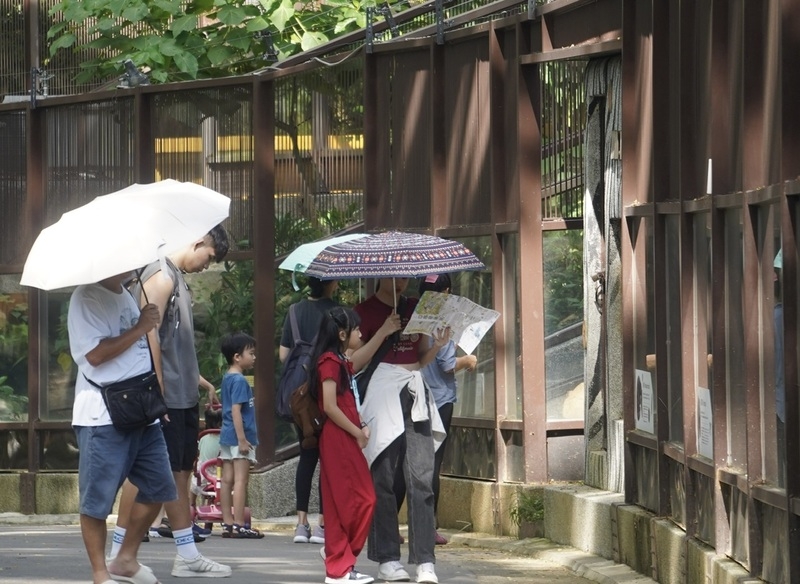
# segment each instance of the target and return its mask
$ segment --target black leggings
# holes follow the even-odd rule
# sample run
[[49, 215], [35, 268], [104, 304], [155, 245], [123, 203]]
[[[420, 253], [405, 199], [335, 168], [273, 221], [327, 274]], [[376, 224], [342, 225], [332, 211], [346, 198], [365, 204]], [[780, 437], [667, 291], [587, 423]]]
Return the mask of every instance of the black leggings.
[[[313, 478], [319, 458], [319, 448], [314, 448], [306, 449], [301, 446], [298, 464], [296, 471], [295, 483], [296, 497], [296, 510], [308, 513], [309, 502]], [[319, 513], [323, 514], [321, 489], [318, 484], [319, 494]], [[302, 433], [298, 426], [294, 426], [301, 440], [302, 438]]]

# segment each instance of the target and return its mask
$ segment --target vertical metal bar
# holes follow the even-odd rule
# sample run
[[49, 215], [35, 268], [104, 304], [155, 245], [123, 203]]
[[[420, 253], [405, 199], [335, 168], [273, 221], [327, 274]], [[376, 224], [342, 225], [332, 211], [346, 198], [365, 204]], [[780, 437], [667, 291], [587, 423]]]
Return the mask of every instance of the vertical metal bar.
[[[492, 22], [488, 35], [489, 73], [489, 115], [490, 169], [490, 223], [494, 225], [506, 215], [506, 183], [505, 179], [506, 139], [504, 108], [505, 87], [507, 80], [507, 63], [503, 55], [501, 41], [503, 32], [495, 29]], [[496, 324], [495, 337], [495, 363], [500, 365], [495, 368], [495, 438], [496, 482], [504, 482], [509, 480], [509, 470], [507, 450], [503, 432], [500, 428], [500, 421], [509, 418], [507, 410], [507, 394], [514, 391], [507, 383], [505, 365], [508, 361], [504, 342], [506, 325], [511, 325], [501, 318]], [[500, 267], [504, 265], [503, 250], [496, 235], [492, 240], [492, 283], [493, 307], [503, 307], [506, 286], [515, 284], [507, 279]]]
[[[654, 235], [654, 305], [649, 309], [654, 312], [656, 364], [655, 378], [656, 382], [656, 431], [659, 447], [656, 453], [658, 473], [658, 500], [656, 513], [663, 516], [668, 515], [670, 508], [669, 460], [659, 446], [668, 442], [670, 424], [669, 415], [670, 407], [668, 373], [669, 365], [666, 361], [668, 349], [667, 291], [671, 289], [668, 284], [669, 279], [677, 278], [679, 274], [668, 274], [663, 267], [669, 264], [660, 260], [667, 255], [666, 216], [657, 214], [657, 206], [653, 223]], [[669, 71], [669, 8], [665, 2], [654, 2], [653, 6], [652, 63], [652, 86], [653, 136], [669, 136], [669, 128], [673, 122], [669, 115], [669, 77], [665, 73]], [[653, 140], [652, 166], [653, 170], [653, 201], [656, 203], [670, 199], [672, 184], [668, 163], [669, 149], [669, 140]], [[654, 72], [663, 72], [660, 76]]]
[[[364, 147], [363, 152], [365, 185], [364, 202], [364, 221], [367, 228], [377, 224], [380, 201], [387, 193], [382, 192], [381, 173], [387, 173], [389, 160], [386, 151], [387, 145], [380, 140], [379, 123], [381, 113], [389, 116], [389, 111], [382, 111], [383, 104], [378, 104], [378, 86], [379, 74], [377, 66], [379, 57], [367, 53], [364, 59]], [[388, 71], [383, 71], [382, 75], [388, 75]]]
[[[26, 196], [27, 236], [28, 241], [21, 249], [30, 249], [34, 239], [43, 226], [45, 213], [45, 187], [44, 176], [46, 149], [46, 109], [29, 109], [26, 113], [26, 176], [27, 192]], [[39, 418], [40, 391], [47, 391], [47, 383], [42, 383], [40, 376], [41, 372], [42, 352], [40, 332], [43, 326], [43, 316], [40, 309], [44, 292], [29, 287], [28, 292], [28, 382], [27, 393], [29, 398], [27, 431], [28, 439], [28, 469], [32, 474], [39, 470], [39, 440], [35, 425]], [[30, 497], [21, 491], [22, 513], [31, 513], [35, 512], [35, 497]]]
[[522, 364], [523, 398], [523, 439], [526, 482], [542, 482], [547, 480], [546, 390], [544, 374], [544, 325], [542, 310], [544, 306], [542, 264], [542, 143], [543, 102], [541, 91], [540, 65], [530, 65], [522, 68], [517, 89], [518, 140], [517, 144], [519, 184], [520, 289], [526, 292], [529, 305], [539, 310], [523, 310], [520, 315], [520, 336]]
[[[765, 123], [768, 111], [765, 69], [767, 65], [769, 34], [768, 3], [744, 2], [744, 49], [743, 92], [744, 134], [743, 187], [750, 188], [768, 184], [769, 176], [763, 155], [769, 139]], [[762, 467], [760, 385], [759, 373], [760, 367], [758, 329], [758, 311], [751, 308], [758, 306], [759, 258], [758, 248], [759, 208], [751, 207], [743, 211], [744, 272], [743, 277], [743, 305], [747, 308], [743, 313], [744, 336], [747, 431], [747, 474], [753, 481], [762, 477]], [[749, 568], [752, 574], [760, 574], [763, 561], [761, 526], [755, 500], [747, 494], [747, 528]]]
[[134, 99], [134, 178], [137, 183], [145, 184], [155, 181], [155, 143], [152, 114], [152, 103], [155, 94], [146, 94], [137, 89]]
[[[642, 119], [642, 112], [649, 110], [638, 101], [649, 91], [649, 87], [640, 87], [639, 71], [652, 66], [648, 61], [647, 47], [644, 39], [649, 37], [648, 23], [649, 3], [623, 0], [623, 29], [626, 33], [623, 37], [621, 84], [622, 88], [622, 101], [627, 104], [622, 113], [622, 135], [626, 137], [622, 144], [622, 187], [623, 207], [638, 199], [647, 201], [649, 193], [642, 186], [641, 168], [637, 161], [641, 155], [640, 148], [644, 147], [641, 128], [649, 125], [651, 119]], [[633, 288], [636, 284], [631, 276], [635, 264], [640, 274], [643, 268], [643, 250], [634, 255], [634, 246], [644, 246], [642, 232], [642, 219], [637, 217], [621, 222], [623, 243], [620, 260], [623, 274], [630, 274], [622, 280], [622, 352], [624, 356], [622, 370], [622, 401], [628, 404], [634, 404], [633, 383], [624, 381], [634, 379], [635, 331], [638, 324], [635, 314], [637, 309], [633, 292]], [[624, 482], [625, 498], [627, 502], [635, 502], [637, 498], [636, 468], [630, 445], [624, 449]], [[625, 430], [634, 428], [634, 409], [629, 407], [623, 410], [623, 422]], [[599, 359], [605, 363], [607, 341], [604, 333], [601, 337], [601, 352]], [[605, 402], [609, 401], [606, 373], [602, 377], [605, 392]], [[606, 309], [601, 316], [603, 325], [608, 320]], [[606, 434], [612, 421], [606, 417]]]
[[462, 195], [451, 191], [447, 178], [447, 148], [445, 123], [449, 113], [445, 111], [446, 105], [446, 92], [447, 77], [445, 53], [446, 49], [444, 45], [434, 43], [429, 46], [429, 63], [431, 74], [426, 78], [430, 84], [430, 92], [429, 117], [431, 125], [429, 134], [431, 158], [430, 185], [431, 201], [430, 214], [430, 224], [434, 232], [438, 227], [448, 224], [448, 209], [452, 207], [453, 199]]
[[[800, 415], [798, 359], [789, 357], [798, 355], [798, 331], [800, 327], [798, 315], [798, 261], [797, 220], [798, 212], [796, 196], [789, 199], [785, 194], [781, 201], [781, 247], [783, 251], [783, 271], [784, 365], [786, 453], [794, 453], [786, 457], [786, 486], [788, 541], [790, 551], [800, 549], [800, 517], [793, 510], [792, 501], [800, 497], [800, 459], [797, 455], [800, 450]], [[797, 106], [797, 97], [800, 93], [800, 78], [797, 74], [796, 55], [800, 53], [800, 2], [792, 0], [781, 1], [781, 85], [782, 93], [781, 116], [781, 178], [785, 180], [794, 179], [797, 174], [797, 162], [800, 158], [800, 110]], [[800, 582], [800, 553], [790, 553], [787, 577], [789, 582]]]
[[[253, 83], [252, 105], [254, 150], [253, 163], [253, 181], [250, 187], [253, 198], [253, 225], [259, 228], [253, 230], [254, 274], [253, 294], [255, 298], [272, 299], [275, 293], [274, 275], [275, 241], [275, 150], [274, 146], [275, 126], [275, 92], [274, 81], [256, 77]], [[274, 358], [257, 359], [255, 370], [255, 393], [263, 398], [256, 401], [256, 415], [259, 422], [259, 443], [256, 456], [261, 464], [268, 465], [276, 460], [276, 448], [274, 427], [275, 413], [274, 392], [272, 387], [275, 376]], [[254, 330], [256, 338], [269, 340], [275, 338], [274, 302], [255, 303]]]

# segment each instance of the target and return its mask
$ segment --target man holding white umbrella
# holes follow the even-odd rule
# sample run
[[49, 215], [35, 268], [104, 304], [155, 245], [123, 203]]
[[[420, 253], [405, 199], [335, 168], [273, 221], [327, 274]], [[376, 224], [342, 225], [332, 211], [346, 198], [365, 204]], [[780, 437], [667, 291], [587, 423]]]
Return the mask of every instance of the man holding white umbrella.
[[135, 533], [143, 533], [158, 513], [162, 503], [176, 499], [177, 493], [170, 469], [165, 442], [158, 421], [132, 431], [119, 431], [112, 423], [106, 404], [92, 382], [103, 385], [147, 373], [151, 368], [146, 333], [157, 326], [159, 319], [158, 308], [150, 303], [141, 309], [123, 285], [133, 274], [123, 273], [93, 284], [79, 286], [72, 294], [67, 318], [71, 353], [79, 369], [72, 420], [80, 449], [79, 467], [80, 521], [84, 543], [91, 564], [94, 584], [109, 584], [115, 581], [154, 584], [157, 580], [150, 570], [138, 564], [136, 557], [141, 538], [127, 538], [117, 556], [107, 567], [105, 557], [106, 519], [113, 506], [120, 483], [128, 476], [139, 488], [139, 502], [130, 518], [130, 529]]
[[[81, 526], [84, 542], [92, 567], [94, 584], [111, 584], [116, 581], [138, 584], [155, 584], [159, 582], [150, 569], [139, 565], [136, 556], [141, 537], [162, 503], [176, 499], [176, 491], [158, 418], [165, 410], [162, 399], [161, 408], [137, 420], [134, 428], [109, 415], [109, 385], [134, 379], [138, 384], [143, 374], [152, 372], [153, 364], [146, 336], [160, 322], [159, 308], [148, 303], [139, 311], [139, 304], [122, 285], [132, 277], [132, 271], [183, 248], [228, 217], [230, 198], [196, 184], [167, 180], [157, 183], [132, 186], [112, 194], [98, 197], [84, 206], [64, 214], [57, 223], [43, 230], [35, 241], [25, 263], [21, 284], [48, 290], [78, 285], [71, 299], [68, 320], [71, 353], [79, 368], [73, 412], [73, 423], [80, 447], [79, 476]], [[139, 487], [138, 502], [130, 518], [130, 529], [138, 536], [126, 538], [107, 569], [105, 556], [106, 518], [110, 514], [117, 491], [126, 477]], [[142, 395], [158, 396], [156, 383], [149, 382]], [[126, 391], [116, 394], [131, 397], [132, 391]]]

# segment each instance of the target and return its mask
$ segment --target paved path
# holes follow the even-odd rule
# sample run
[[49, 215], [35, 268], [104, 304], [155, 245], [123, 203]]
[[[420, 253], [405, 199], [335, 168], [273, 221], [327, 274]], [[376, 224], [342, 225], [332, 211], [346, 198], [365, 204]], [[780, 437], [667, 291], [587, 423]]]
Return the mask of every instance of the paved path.
[[[74, 525], [5, 525], [0, 527], [0, 584], [47, 584], [76, 582], [91, 583], [90, 572], [78, 526]], [[291, 531], [275, 524], [263, 540], [228, 540], [215, 535], [199, 546], [203, 554], [232, 566], [233, 577], [221, 581], [240, 584], [273, 584], [291, 583], [316, 584], [324, 581], [324, 570], [317, 544], [292, 544]], [[555, 562], [522, 556], [497, 549], [467, 547], [462, 545], [437, 546], [437, 573], [442, 584], [502, 584], [514, 583], [537, 584], [585, 584], [592, 580], [581, 577]], [[169, 576], [175, 552], [172, 539], [161, 539], [142, 544], [140, 559], [151, 567], [164, 583], [210, 581], [206, 579], [176, 579]], [[374, 576], [378, 567], [364, 556], [358, 568]], [[403, 546], [403, 552], [407, 557], [407, 546]]]

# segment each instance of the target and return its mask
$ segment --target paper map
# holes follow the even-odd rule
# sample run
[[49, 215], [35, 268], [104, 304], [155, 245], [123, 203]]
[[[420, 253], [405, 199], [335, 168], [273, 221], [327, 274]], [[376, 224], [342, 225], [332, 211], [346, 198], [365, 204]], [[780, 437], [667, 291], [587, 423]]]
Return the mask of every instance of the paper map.
[[458, 346], [467, 354], [471, 354], [499, 316], [499, 312], [481, 306], [464, 297], [455, 295], [435, 292], [425, 292], [420, 299], [413, 314], [404, 330], [404, 334], [420, 333], [432, 336], [435, 331], [450, 326], [452, 333], [452, 337]]

